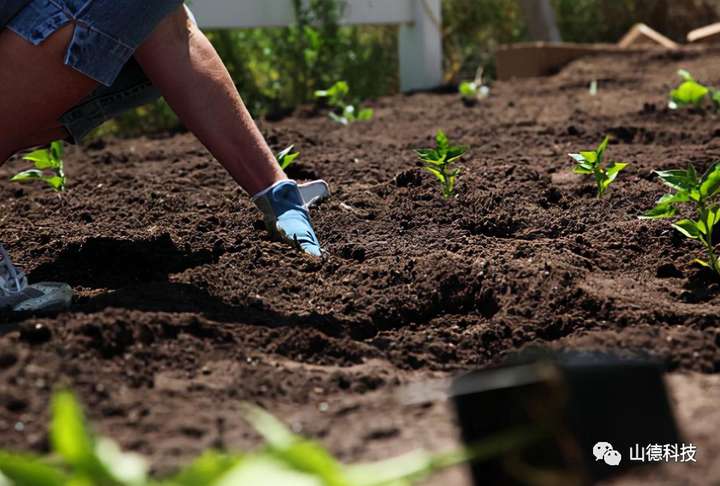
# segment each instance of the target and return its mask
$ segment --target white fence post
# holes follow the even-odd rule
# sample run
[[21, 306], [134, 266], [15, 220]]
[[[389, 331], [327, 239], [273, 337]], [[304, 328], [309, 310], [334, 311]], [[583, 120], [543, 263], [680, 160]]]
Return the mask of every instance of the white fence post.
[[399, 41], [400, 87], [403, 92], [434, 88], [440, 86], [443, 81], [442, 13], [441, 0], [412, 0], [412, 6], [414, 17], [414, 23], [400, 26]]
[[[346, 10], [340, 22], [345, 25], [400, 25], [399, 42], [400, 86], [403, 92], [439, 87], [443, 81], [442, 19], [441, 0], [346, 0]], [[191, 6], [201, 27], [208, 28], [242, 28], [284, 26], [290, 25], [296, 20], [291, 0], [194, 0]]]

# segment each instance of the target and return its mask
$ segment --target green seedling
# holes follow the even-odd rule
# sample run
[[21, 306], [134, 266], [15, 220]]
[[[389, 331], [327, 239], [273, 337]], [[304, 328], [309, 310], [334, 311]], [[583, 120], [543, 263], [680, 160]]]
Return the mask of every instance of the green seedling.
[[681, 107], [692, 107], [699, 108], [709, 99], [717, 110], [720, 105], [720, 92], [712, 88], [697, 82], [687, 70], [681, 69], [677, 74], [684, 80], [681, 84], [670, 92], [670, 99], [668, 105], [669, 109], [677, 109]]
[[283, 170], [289, 168], [299, 156], [301, 154], [298, 152], [293, 152], [294, 148], [294, 145], [291, 145], [276, 155], [277, 160]]
[[329, 106], [336, 107], [344, 106], [345, 101], [349, 94], [349, 84], [345, 81], [338, 81], [333, 86], [326, 90], [317, 90], [314, 95], [318, 98], [326, 98]]
[[674, 217], [677, 213], [677, 206], [685, 203], [693, 205], [695, 210], [695, 218], [676, 221], [672, 226], [684, 236], [702, 243], [707, 253], [707, 260], [695, 259], [693, 261], [712, 270], [720, 275], [720, 262], [716, 253], [713, 238], [713, 230], [720, 220], [720, 205], [715, 197], [720, 193], [720, 163], [714, 163], [700, 178], [692, 164], [685, 170], [680, 169], [655, 172], [663, 183], [675, 191], [665, 195], [657, 201], [656, 206], [642, 215], [641, 219], [661, 219]]
[[456, 179], [460, 171], [451, 167], [453, 163], [459, 159], [466, 151], [466, 148], [461, 146], [451, 146], [448, 138], [442, 130], [438, 130], [435, 138], [436, 142], [436, 148], [432, 149], [420, 149], [416, 150], [417, 155], [423, 163], [423, 169], [434, 175], [440, 182], [442, 189], [443, 196], [446, 198], [452, 197], [455, 193], [455, 187]]
[[468, 448], [444, 453], [429, 453], [421, 450], [375, 463], [349, 465], [341, 463], [320, 444], [296, 435], [277, 419], [255, 406], [245, 405], [245, 417], [264, 440], [264, 447], [256, 451], [241, 453], [209, 451], [171, 477], [151, 478], [147, 460], [138, 454], [123, 452], [115, 442], [92, 433], [77, 401], [69, 391], [55, 393], [52, 400], [52, 413], [49, 437], [52, 453], [49, 458], [0, 450], [0, 485], [7, 486], [239, 486], [247, 485], [304, 486], [409, 486], [442, 469], [472, 460], [486, 460], [537, 442], [543, 437], [540, 431], [528, 428], [509, 430]]
[[42, 181], [51, 186], [55, 191], [62, 192], [65, 190], [66, 179], [64, 174], [63, 151], [63, 141], [53, 141], [48, 149], [41, 149], [31, 152], [23, 157], [23, 159], [34, 163], [35, 168], [23, 171], [12, 177], [10, 181], [23, 183], [37, 181]]
[[603, 163], [606, 151], [610, 138], [606, 136], [602, 143], [594, 151], [583, 151], [568, 155], [576, 161], [574, 172], [578, 174], [588, 175], [592, 175], [595, 180], [597, 188], [597, 197], [601, 198], [621, 171], [629, 165], [628, 163], [610, 161], [605, 167]]
[[475, 81], [465, 81], [460, 84], [459, 89], [460, 94], [464, 101], [473, 102], [489, 97], [489, 87], [479, 84]]
[[461, 82], [459, 86], [459, 92], [463, 101], [467, 105], [472, 105], [483, 99], [488, 97], [491, 89], [483, 83], [483, 70], [481, 66], [478, 70], [476, 74], [475, 80]]
[[315, 97], [319, 99], [326, 99], [328, 104], [333, 110], [329, 114], [330, 118], [334, 121], [343, 125], [347, 125], [359, 121], [367, 121], [372, 119], [374, 115], [374, 110], [370, 108], [360, 108], [356, 102], [348, 101], [350, 92], [349, 84], [344, 81], [339, 81], [327, 90], [319, 90], [315, 92]]
[[590, 96], [597, 96], [598, 92], [598, 81], [596, 80], [592, 80], [589, 87], [589, 92]]

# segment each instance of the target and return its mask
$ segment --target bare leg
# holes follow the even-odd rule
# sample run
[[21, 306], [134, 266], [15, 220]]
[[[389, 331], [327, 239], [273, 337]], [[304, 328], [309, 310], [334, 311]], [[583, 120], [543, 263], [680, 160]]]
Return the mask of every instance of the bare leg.
[[34, 46], [7, 29], [0, 32], [0, 124], [0, 164], [17, 151], [27, 147], [46, 143], [64, 135], [64, 130], [59, 126], [57, 121], [61, 115], [85, 97], [97, 86], [96, 82], [64, 64], [65, 52], [72, 36], [74, 25], [68, 25], [59, 30], [39, 46]]
[[255, 194], [286, 177], [244, 105], [230, 76], [220, 58], [206, 37], [189, 19], [183, 6], [163, 21], [136, 52], [136, 58], [146, 73], [184, 123], [214, 155], [240, 185], [250, 194]]

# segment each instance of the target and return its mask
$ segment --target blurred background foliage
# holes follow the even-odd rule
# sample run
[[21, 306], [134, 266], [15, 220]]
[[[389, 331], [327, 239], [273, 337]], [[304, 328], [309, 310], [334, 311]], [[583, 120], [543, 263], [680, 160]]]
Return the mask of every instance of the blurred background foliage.
[[[338, 22], [343, 10], [343, 0], [292, 0], [297, 13], [297, 25], [284, 28], [208, 31], [208, 36], [225, 62], [248, 107], [255, 117], [275, 118], [291, 113], [295, 107], [313, 101], [313, 91], [328, 87], [338, 80], [348, 81], [355, 96], [364, 99], [395, 93], [398, 89], [397, 26], [339, 26]], [[682, 41], [689, 30], [718, 20], [719, 0], [552, 0], [563, 40], [574, 42], [616, 42], [635, 22], [643, 22], [676, 40]], [[446, 82], [453, 83], [474, 77], [477, 68], [482, 65], [489, 78], [494, 75], [494, 52], [498, 45], [527, 40], [525, 21], [517, 0], [443, 0], [443, 25]], [[128, 113], [98, 129], [97, 135], [111, 134], [127, 136], [177, 130], [180, 126], [176, 117], [162, 100]]]

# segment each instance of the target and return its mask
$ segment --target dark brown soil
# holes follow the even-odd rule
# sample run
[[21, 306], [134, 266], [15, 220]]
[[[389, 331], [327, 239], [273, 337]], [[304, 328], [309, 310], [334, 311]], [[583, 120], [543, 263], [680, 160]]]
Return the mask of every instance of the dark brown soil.
[[[4, 447], [45, 450], [48, 397], [55, 386], [68, 385], [79, 393], [99, 431], [117, 437], [124, 446], [151, 455], [157, 470], [167, 471], [208, 446], [248, 447], [257, 441], [239, 414], [243, 399], [261, 404], [290, 423], [298, 431], [320, 439], [344, 460], [376, 459], [418, 447], [451, 448], [457, 435], [445, 404], [409, 407], [396, 398], [397, 387], [496, 362], [509, 352], [528, 346], [613, 350], [630, 355], [652, 355], [667, 364], [678, 413], [687, 435], [698, 444], [698, 463], [680, 470], [662, 469], [654, 483], [720, 480], [717, 462], [720, 441], [707, 432], [720, 426], [713, 404], [720, 395], [716, 372], [720, 370], [720, 281], [688, 265], [702, 250], [673, 231], [668, 223], [637, 220], [664, 191], [650, 171], [694, 163], [699, 170], [720, 157], [720, 115], [711, 112], [666, 110], [666, 95], [682, 66], [707, 83], [720, 86], [720, 51], [688, 52], [579, 60], [552, 78], [497, 83], [489, 100], [467, 109], [455, 94], [421, 94], [377, 100], [375, 121], [343, 128], [322, 117], [299, 116], [261, 127], [276, 150], [293, 142], [303, 154], [289, 175], [300, 179], [325, 178], [334, 195], [311, 213], [329, 258], [315, 262], [267, 238], [254, 207], [201, 145], [190, 134], [161, 139], [107, 140], [67, 152], [70, 191], [61, 198], [42, 189], [1, 182], [0, 238], [33, 280], [62, 280], [72, 284], [78, 295], [72, 311], [49, 317], [3, 318], [0, 342], [0, 443]], [[463, 159], [457, 198], [444, 201], [433, 178], [418, 169], [412, 148], [429, 146], [438, 127], [471, 149]], [[592, 184], [571, 173], [567, 152], [594, 147], [606, 133], [614, 136], [609, 156], [632, 163], [603, 200], [595, 200]], [[464, 484], [460, 471], [444, 478], [446, 485]], [[24, 166], [15, 160], [3, 169], [6, 176]], [[598, 96], [588, 95], [590, 81], [599, 80]]]

